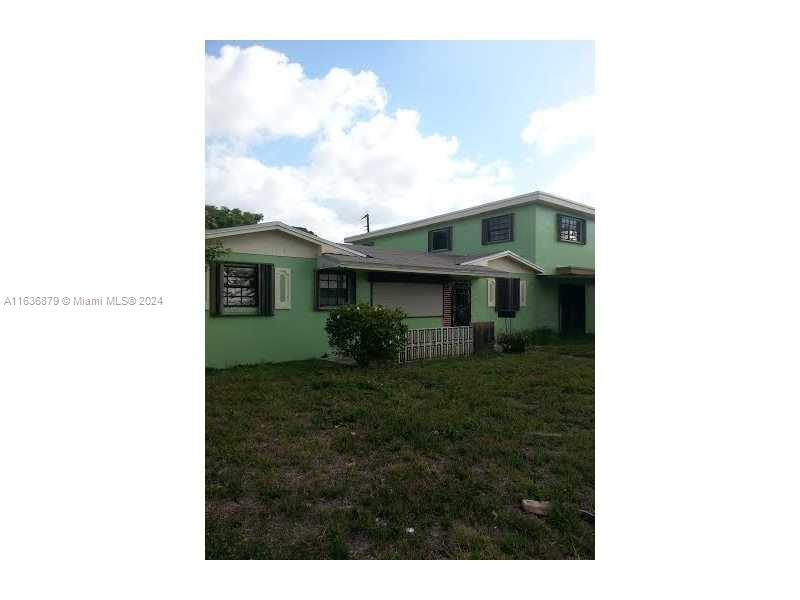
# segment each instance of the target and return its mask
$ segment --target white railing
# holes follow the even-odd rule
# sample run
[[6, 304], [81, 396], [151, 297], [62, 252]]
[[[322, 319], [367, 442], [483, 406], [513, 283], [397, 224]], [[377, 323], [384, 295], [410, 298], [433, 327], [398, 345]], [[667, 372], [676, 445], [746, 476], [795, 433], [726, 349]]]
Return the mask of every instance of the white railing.
[[471, 326], [460, 326], [458, 327], [447, 327], [420, 329], [412, 329], [408, 331], [405, 348], [400, 352], [399, 361], [404, 362], [423, 359], [429, 359], [469, 355], [473, 353], [474, 346], [473, 341], [473, 331]]

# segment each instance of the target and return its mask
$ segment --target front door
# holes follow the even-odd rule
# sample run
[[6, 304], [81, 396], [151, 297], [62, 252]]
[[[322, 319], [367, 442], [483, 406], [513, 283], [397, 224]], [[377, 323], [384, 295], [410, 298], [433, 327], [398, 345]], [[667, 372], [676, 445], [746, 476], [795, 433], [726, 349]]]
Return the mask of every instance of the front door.
[[568, 337], [583, 335], [585, 334], [585, 289], [583, 285], [559, 285], [559, 294], [560, 328], [561, 335]]
[[457, 281], [453, 283], [452, 294], [452, 326], [469, 326], [471, 323], [471, 291], [470, 283], [466, 281]]

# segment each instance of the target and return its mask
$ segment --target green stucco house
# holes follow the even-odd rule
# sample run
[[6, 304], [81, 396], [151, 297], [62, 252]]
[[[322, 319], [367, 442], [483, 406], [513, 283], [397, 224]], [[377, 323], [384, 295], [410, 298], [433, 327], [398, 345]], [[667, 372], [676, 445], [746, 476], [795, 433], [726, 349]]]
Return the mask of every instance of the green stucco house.
[[360, 302], [405, 309], [409, 330], [447, 331], [474, 326], [497, 333], [547, 327], [566, 335], [594, 333], [594, 208], [542, 192], [535, 192], [347, 238], [344, 243], [335, 243], [278, 222], [206, 231], [206, 245], [225, 248], [206, 268], [206, 366], [219, 368], [241, 364], [314, 358], [330, 353], [324, 328], [328, 310], [342, 303]]

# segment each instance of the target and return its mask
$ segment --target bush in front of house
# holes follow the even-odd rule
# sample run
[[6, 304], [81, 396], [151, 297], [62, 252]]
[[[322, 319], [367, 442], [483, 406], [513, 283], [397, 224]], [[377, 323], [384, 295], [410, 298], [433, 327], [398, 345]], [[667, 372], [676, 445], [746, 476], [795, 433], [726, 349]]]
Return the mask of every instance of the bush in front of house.
[[560, 343], [561, 340], [557, 332], [550, 328], [544, 327], [525, 331], [527, 345], [532, 346], [550, 345], [553, 344]]
[[524, 352], [527, 344], [526, 336], [524, 332], [514, 332], [512, 333], [503, 333], [497, 336], [497, 342], [501, 347], [504, 352], [515, 353]]
[[373, 306], [366, 304], [340, 306], [330, 311], [325, 327], [330, 345], [338, 355], [351, 358], [361, 366], [367, 366], [371, 363], [397, 360], [400, 350], [404, 347], [408, 328], [404, 321], [406, 315], [401, 309], [388, 309], [381, 306]]

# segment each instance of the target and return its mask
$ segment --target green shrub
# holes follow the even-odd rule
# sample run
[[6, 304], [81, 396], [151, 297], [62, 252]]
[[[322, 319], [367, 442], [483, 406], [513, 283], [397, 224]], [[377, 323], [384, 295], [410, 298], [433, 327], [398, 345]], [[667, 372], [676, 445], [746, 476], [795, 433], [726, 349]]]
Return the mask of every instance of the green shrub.
[[526, 340], [528, 345], [546, 345], [555, 344], [560, 342], [560, 337], [553, 329], [546, 327], [542, 327], [536, 329], [525, 331]]
[[512, 333], [503, 333], [497, 336], [497, 342], [502, 348], [504, 352], [517, 353], [524, 352], [526, 347], [527, 340], [524, 332], [514, 332]]
[[339, 306], [330, 312], [325, 327], [330, 344], [340, 356], [352, 358], [361, 366], [366, 366], [373, 362], [382, 362], [396, 360], [400, 351], [404, 346], [408, 329], [404, 322], [406, 315], [401, 309], [388, 309], [381, 306], [372, 306], [365, 304]]

